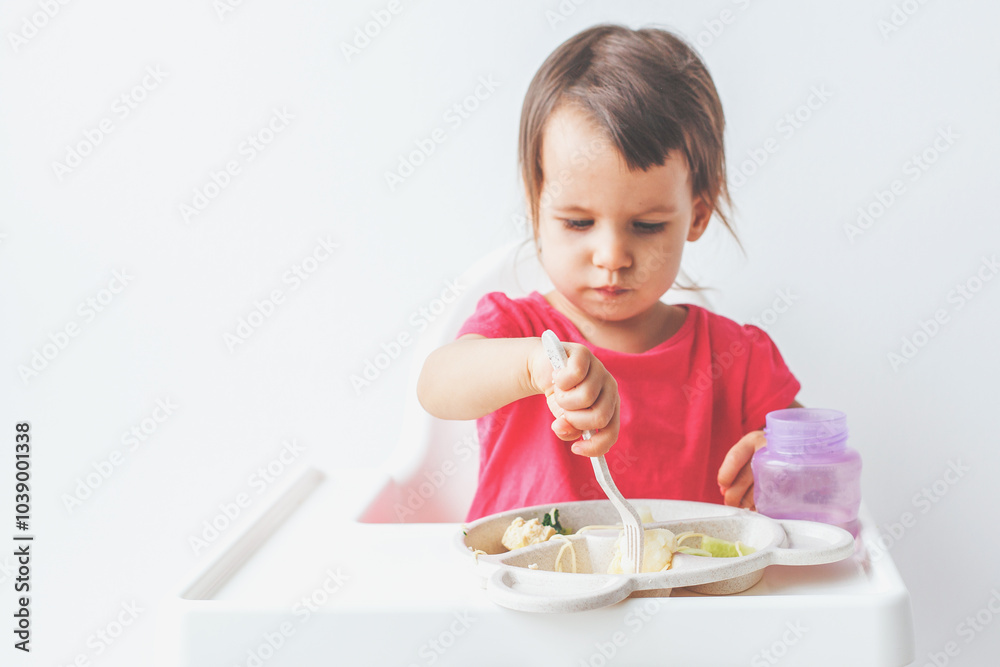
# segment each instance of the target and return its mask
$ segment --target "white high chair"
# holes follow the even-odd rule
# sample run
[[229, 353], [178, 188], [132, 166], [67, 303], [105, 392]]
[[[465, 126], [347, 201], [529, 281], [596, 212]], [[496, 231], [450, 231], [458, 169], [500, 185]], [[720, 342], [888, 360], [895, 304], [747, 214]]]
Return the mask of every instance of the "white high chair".
[[[553, 287], [538, 260], [533, 244], [515, 240], [499, 248], [475, 263], [457, 282], [466, 288], [443, 315], [437, 318], [414, 344], [410, 371], [407, 381], [401, 436], [396, 449], [387, 466], [389, 480], [372, 504], [367, 507], [359, 519], [365, 522], [453, 522], [463, 520], [476, 488], [478, 472], [478, 447], [475, 421], [447, 421], [430, 416], [420, 405], [416, 397], [417, 380], [425, 359], [432, 351], [454, 339], [464, 321], [473, 313], [480, 298], [489, 292], [500, 291], [513, 298], [525, 296], [532, 291], [547, 292]], [[674, 289], [664, 294], [663, 301], [670, 303], [692, 303], [711, 309], [702, 292]]]
[[[879, 667], [907, 665], [913, 658], [913, 633], [908, 594], [889, 555], [879, 548], [877, 526], [864, 514], [858, 554], [848, 560], [810, 567], [769, 566], [760, 582], [741, 594], [705, 597], [680, 589], [667, 598], [630, 598], [612, 606], [579, 613], [530, 614], [492, 604], [473, 572], [473, 557], [456, 547], [477, 477], [474, 422], [440, 421], [423, 412], [415, 397], [416, 378], [428, 353], [453, 337], [482, 294], [497, 289], [515, 297], [549, 287], [529, 245], [520, 252], [518, 242], [492, 252], [458, 280], [466, 289], [414, 344], [401, 439], [386, 469], [308, 470], [273, 494], [271, 504], [242, 519], [244, 528], [213, 547], [214, 560], [200, 566], [176, 596], [162, 602], [158, 621], [160, 665], [191, 667], [225, 664], [304, 667], [334, 664], [369, 665], [506, 665], [525, 662], [556, 667], [586, 665], [738, 664]], [[667, 301], [692, 301], [696, 293], [666, 294]]]

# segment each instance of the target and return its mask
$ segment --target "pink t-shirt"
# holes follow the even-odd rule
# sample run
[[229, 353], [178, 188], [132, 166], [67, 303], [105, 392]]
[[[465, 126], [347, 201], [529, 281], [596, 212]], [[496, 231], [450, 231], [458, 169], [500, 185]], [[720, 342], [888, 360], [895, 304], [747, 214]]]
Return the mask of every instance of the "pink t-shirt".
[[[763, 428], [766, 413], [790, 406], [801, 387], [767, 334], [756, 326], [740, 324], [695, 305], [682, 303], [688, 314], [680, 329], [666, 341], [641, 354], [621, 353], [590, 344], [566, 316], [554, 309], [538, 291], [517, 300], [498, 292], [485, 295], [457, 335], [475, 333], [490, 338], [533, 337], [550, 328], [561, 341], [585, 344], [617, 380], [621, 402], [621, 426], [618, 441], [605, 456], [616, 484], [627, 498], [658, 498], [722, 502], [716, 477], [726, 453], [745, 433]], [[559, 439], [550, 429], [553, 417], [542, 394], [520, 399], [477, 420], [480, 449], [479, 484], [466, 520], [515, 508], [605, 497], [596, 481], [590, 459], [571, 453], [570, 444]]]

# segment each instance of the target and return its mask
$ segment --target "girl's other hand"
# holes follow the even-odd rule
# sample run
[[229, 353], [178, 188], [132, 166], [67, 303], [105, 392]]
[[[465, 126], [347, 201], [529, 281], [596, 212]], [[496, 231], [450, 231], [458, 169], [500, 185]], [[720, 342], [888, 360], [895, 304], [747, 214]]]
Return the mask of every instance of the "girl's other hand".
[[[550, 410], [556, 418], [552, 424], [552, 430], [561, 440], [573, 442], [572, 452], [585, 456], [597, 456], [605, 454], [617, 440], [620, 424], [620, 406], [617, 382], [587, 347], [576, 343], [564, 343], [569, 358], [563, 370], [550, 374], [554, 382], [544, 390]], [[581, 440], [584, 430], [590, 430], [592, 434], [591, 440]]]
[[724, 496], [724, 505], [755, 509], [751, 460], [755, 451], [767, 445], [763, 430], [750, 432], [741, 438], [728, 452], [719, 470], [717, 479], [720, 491]]

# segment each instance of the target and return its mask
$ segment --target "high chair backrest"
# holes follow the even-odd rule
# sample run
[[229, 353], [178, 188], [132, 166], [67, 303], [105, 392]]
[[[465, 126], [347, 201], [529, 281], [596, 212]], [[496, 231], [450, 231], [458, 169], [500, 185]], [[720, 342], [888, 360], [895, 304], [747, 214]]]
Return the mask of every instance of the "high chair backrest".
[[[436, 418], [424, 411], [416, 396], [417, 380], [425, 360], [432, 351], [453, 340], [461, 326], [474, 311], [479, 299], [488, 292], [499, 291], [513, 298], [525, 296], [535, 290], [544, 293], [552, 289], [552, 285], [538, 261], [533, 243], [518, 240], [495, 250], [478, 261], [456, 281], [452, 293], [461, 290], [457, 297], [422, 333], [412, 347], [412, 363], [406, 382], [406, 399], [403, 410], [401, 437], [387, 464], [390, 480], [358, 519], [364, 522], [461, 522], [470, 506], [477, 482], [479, 459], [475, 421], [449, 421]], [[666, 302], [689, 302], [710, 307], [700, 292], [671, 290], [663, 297]]]

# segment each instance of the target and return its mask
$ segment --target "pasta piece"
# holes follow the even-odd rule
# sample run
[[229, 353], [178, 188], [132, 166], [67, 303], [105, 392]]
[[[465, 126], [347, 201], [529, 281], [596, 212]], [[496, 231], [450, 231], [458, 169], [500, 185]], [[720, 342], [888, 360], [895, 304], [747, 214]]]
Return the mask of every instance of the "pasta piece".
[[562, 563], [563, 554], [568, 550], [570, 551], [572, 558], [572, 573], [577, 573], [577, 563], [575, 545], [565, 536], [557, 534], [551, 539], [559, 539], [565, 542], [558, 553], [555, 560], [555, 572], [563, 572]]

